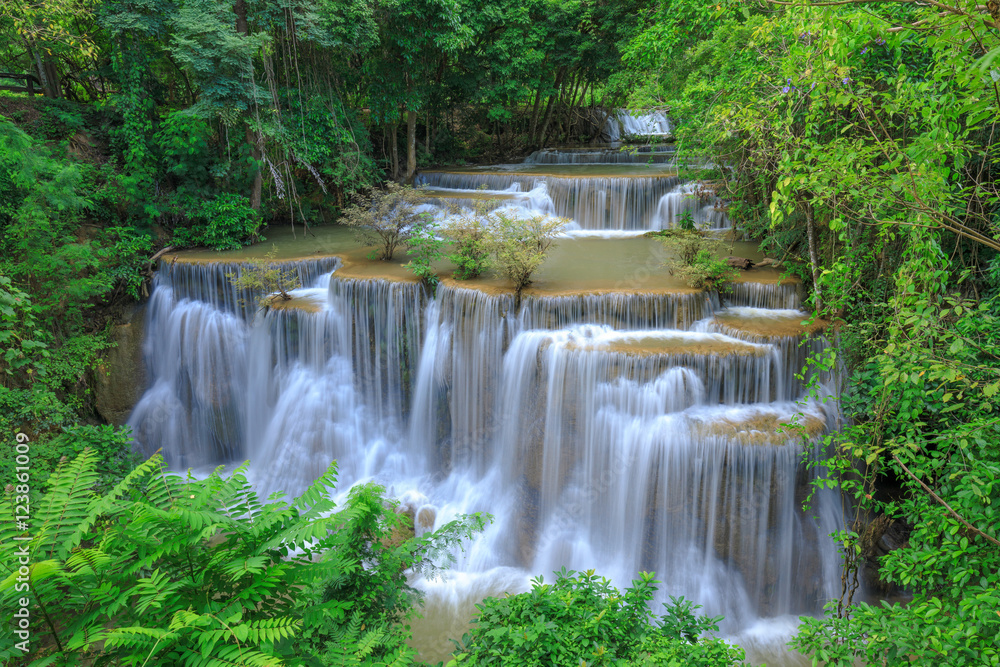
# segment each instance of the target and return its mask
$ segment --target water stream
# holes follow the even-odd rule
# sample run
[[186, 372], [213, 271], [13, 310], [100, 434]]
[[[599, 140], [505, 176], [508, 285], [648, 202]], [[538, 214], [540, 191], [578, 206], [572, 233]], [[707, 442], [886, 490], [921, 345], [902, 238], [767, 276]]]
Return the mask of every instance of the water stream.
[[[839, 420], [833, 404], [807, 397], [802, 371], [807, 355], [829, 344], [817, 327], [803, 328], [797, 288], [764, 271], [739, 283], [727, 296], [693, 291], [669, 280], [658, 259], [650, 260], [641, 280], [635, 270], [659, 245], [652, 239], [566, 239], [519, 306], [494, 276], [472, 284], [445, 279], [432, 299], [422, 285], [387, 267], [383, 273], [348, 271], [337, 257], [311, 257], [309, 249], [342, 254], [352, 243], [339, 231], [281, 250], [283, 262], [298, 269], [302, 282], [292, 306], [254, 314], [224, 277], [239, 268], [237, 254], [209, 260], [195, 253], [161, 265], [154, 282], [145, 344], [151, 384], [130, 419], [141, 451], [161, 449], [173, 468], [203, 468], [250, 459], [252, 478], [262, 492], [298, 493], [336, 459], [343, 493], [354, 483], [372, 480], [383, 484], [417, 519], [417, 531], [429, 530], [466, 511], [490, 512], [496, 520], [462, 555], [448, 580], [416, 582], [427, 593], [427, 618], [414, 624], [414, 642], [427, 660], [443, 659], [484, 596], [526, 589], [530, 577], [560, 568], [593, 569], [626, 586], [639, 570], [657, 571], [662, 595], [684, 595], [725, 619], [723, 630], [770, 664], [793, 664], [783, 650], [794, 615], [818, 613], [839, 585], [838, 554], [826, 535], [838, 527], [839, 498], [821, 493], [803, 510], [810, 474], [802, 458]], [[557, 214], [570, 216], [580, 229], [645, 231], [675, 224], [677, 207], [663, 214], [664, 201], [680, 184], [675, 177], [587, 164], [561, 164], [559, 172], [522, 173], [511, 168], [423, 174], [443, 198], [462, 199], [481, 184], [495, 191], [531, 192], [544, 185]], [[834, 377], [815, 377], [822, 395], [836, 393]], [[692, 208], [711, 226], [726, 226], [699, 205]]]

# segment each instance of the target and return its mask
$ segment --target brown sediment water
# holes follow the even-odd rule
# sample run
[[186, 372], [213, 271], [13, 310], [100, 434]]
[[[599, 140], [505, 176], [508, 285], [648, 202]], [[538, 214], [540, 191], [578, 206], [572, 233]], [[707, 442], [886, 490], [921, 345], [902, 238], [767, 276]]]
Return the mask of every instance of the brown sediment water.
[[[638, 236], [621, 238], [560, 238], [554, 243], [546, 260], [533, 276], [533, 283], [525, 290], [524, 295], [545, 296], [588, 293], [597, 294], [615, 292], [646, 293], [693, 293], [699, 291], [670, 273], [665, 261], [670, 257], [656, 239]], [[392, 281], [417, 282], [417, 277], [404, 266], [410, 258], [404, 247], [399, 248], [390, 262], [371, 259], [377, 249], [359, 245], [353, 229], [338, 225], [315, 227], [310, 235], [284, 228], [266, 231], [267, 240], [238, 250], [220, 252], [204, 249], [180, 250], [163, 257], [164, 261], [204, 264], [226, 262], [230, 263], [261, 258], [272, 252], [275, 260], [283, 262], [329, 256], [341, 257], [344, 265], [335, 274], [343, 278], [380, 278]], [[444, 281], [494, 294], [511, 292], [510, 282], [491, 270], [476, 279], [459, 281], [453, 277], [454, 266], [445, 259], [432, 265]], [[771, 266], [739, 273], [738, 282], [781, 283], [795, 282]], [[756, 259], [763, 258], [752, 242], [733, 242], [720, 249], [720, 256], [732, 253]]]
[[322, 310], [326, 300], [325, 295], [321, 293], [314, 293], [310, 292], [305, 294], [293, 294], [291, 299], [277, 298], [273, 298], [268, 302], [267, 307], [272, 310], [295, 310], [310, 313], [317, 313]]
[[400, 257], [405, 260], [407, 254], [402, 250], [397, 250], [392, 260], [380, 260], [372, 258], [377, 249], [371, 247], [355, 248], [338, 254], [343, 264], [334, 274], [335, 278], [344, 279], [382, 279], [394, 282], [406, 282], [415, 283], [421, 281], [414, 273], [405, 267], [405, 261], [400, 261]]
[[733, 355], [762, 357], [768, 355], [770, 350], [763, 346], [748, 344], [733, 340], [727, 340], [720, 336], [705, 335], [696, 337], [679, 335], [670, 336], [660, 335], [636, 335], [628, 338], [619, 338], [603, 344], [585, 345], [579, 347], [585, 349], [602, 350], [640, 356], [647, 356], [664, 354], [713, 355]]
[[[622, 292], [652, 294], [700, 292], [671, 273], [666, 263], [669, 256], [657, 239], [638, 236], [611, 239], [582, 237], [557, 239], [541, 267], [534, 273], [532, 283], [524, 291], [524, 296], [550, 296], [580, 294], [601, 294]], [[231, 263], [260, 258], [273, 252], [274, 260], [284, 262], [330, 256], [340, 257], [344, 265], [334, 274], [340, 278], [375, 279], [403, 282], [420, 281], [405, 265], [410, 259], [405, 247], [399, 248], [390, 262], [373, 259], [376, 248], [360, 246], [353, 230], [342, 225], [317, 227], [308, 235], [285, 228], [267, 231], [267, 240], [238, 250], [220, 252], [204, 249], [181, 250], [164, 256], [163, 261], [203, 264], [226, 262]], [[472, 280], [457, 280], [454, 276], [454, 266], [446, 260], [440, 260], [433, 265], [443, 282], [495, 294], [512, 293], [511, 283], [492, 269]], [[736, 282], [788, 284], [799, 281], [770, 266], [740, 272]], [[754, 243], [737, 241], [727, 244], [719, 250], [720, 257], [732, 253], [753, 259], [763, 258]]]
[[825, 331], [829, 324], [826, 320], [812, 318], [806, 313], [792, 313], [783, 316], [738, 312], [720, 312], [715, 318], [716, 323], [727, 332], [731, 331], [740, 332], [764, 340], [788, 337], [796, 337], [815, 334]]
[[716, 418], [716, 420], [703, 422], [698, 430], [703, 434], [722, 437], [737, 438], [749, 444], [772, 445], [784, 445], [789, 439], [797, 436], [812, 439], [823, 434], [827, 426], [825, 421], [813, 415], [805, 414], [784, 419], [771, 412], [761, 412], [739, 419]]
[[335, 255], [359, 247], [354, 230], [342, 225], [321, 225], [305, 230], [299, 225], [294, 230], [289, 226], [269, 227], [261, 231], [265, 239], [246, 247], [235, 250], [217, 251], [205, 248], [198, 248], [174, 251], [163, 256], [163, 261], [169, 263], [173, 261], [195, 263], [230, 263], [262, 258], [273, 250], [275, 260], [283, 262]]
[[659, 164], [644, 164], [626, 163], [624, 164], [540, 164], [536, 165], [524, 164], [503, 165], [486, 167], [473, 167], [427, 170], [421, 172], [422, 175], [439, 174], [463, 174], [480, 175], [491, 174], [520, 175], [539, 177], [568, 178], [646, 178], [677, 177], [677, 169], [671, 165]]

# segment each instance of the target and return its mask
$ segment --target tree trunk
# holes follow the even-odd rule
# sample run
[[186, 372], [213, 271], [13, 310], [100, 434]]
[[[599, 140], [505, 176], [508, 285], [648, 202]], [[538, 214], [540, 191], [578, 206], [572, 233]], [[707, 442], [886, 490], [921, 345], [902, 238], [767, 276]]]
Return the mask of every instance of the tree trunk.
[[255, 211], [260, 211], [262, 195], [262, 173], [260, 168], [261, 158], [261, 153], [255, 139], [253, 130], [247, 124], [245, 138], [254, 161], [254, 171], [249, 198], [251, 208]]
[[25, 44], [34, 63], [39, 82], [41, 83], [43, 95], [50, 96], [50, 92], [46, 72], [36, 46], [30, 41], [25, 38]]
[[818, 255], [813, 206], [807, 202], [805, 205], [805, 213], [812, 277], [813, 276], [815, 297], [814, 301], [816, 313], [821, 315], [823, 308], [821, 288], [819, 281], [820, 271]]
[[416, 168], [416, 125], [417, 115], [415, 111], [407, 110], [407, 165], [405, 179], [406, 184], [412, 185], [414, 180]]
[[43, 67], [48, 81], [49, 91], [49, 96], [55, 99], [60, 99], [62, 95], [59, 76], [56, 62], [54, 58], [51, 54], [47, 54], [43, 61]]
[[[245, 140], [254, 163], [254, 171], [249, 196], [251, 208], [256, 211], [260, 210], [262, 194], [262, 173], [260, 168], [262, 155], [254, 133], [248, 121], [245, 132]], [[247, 9], [245, 0], [236, 0], [233, 7], [237, 32], [248, 37], [250, 33], [247, 15]]]
[[430, 156], [431, 134], [431, 115], [429, 110], [426, 115], [425, 136], [425, 152]]
[[390, 145], [392, 168], [392, 172], [391, 176], [393, 180], [397, 180], [399, 172], [398, 135], [398, 123], [393, 123], [390, 127]]
[[560, 95], [562, 82], [566, 72], [566, 67], [561, 67], [557, 73], [554, 85], [556, 91], [549, 99], [544, 118], [542, 128], [539, 135], [539, 139], [538, 143], [540, 148], [545, 141], [548, 129], [553, 113], [556, 102]]
[[529, 139], [529, 143], [534, 143], [534, 140], [538, 122], [541, 107], [542, 93], [542, 84], [540, 82], [537, 90], [530, 120]]

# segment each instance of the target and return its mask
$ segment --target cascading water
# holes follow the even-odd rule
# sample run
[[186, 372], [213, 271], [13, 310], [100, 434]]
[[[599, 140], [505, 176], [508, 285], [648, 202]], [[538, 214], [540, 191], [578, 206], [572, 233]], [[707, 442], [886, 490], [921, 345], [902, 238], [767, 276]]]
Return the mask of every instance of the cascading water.
[[672, 129], [669, 121], [662, 112], [655, 111], [650, 113], [632, 112], [628, 110], [622, 109], [615, 114], [609, 117], [606, 123], [605, 134], [608, 141], [615, 142], [619, 141], [624, 137], [666, 137], [672, 135]]
[[671, 144], [655, 144], [646, 146], [625, 146], [598, 148], [580, 150], [542, 149], [534, 152], [524, 160], [524, 164], [655, 164], [672, 163], [675, 158], [675, 146]]
[[718, 198], [712, 193], [700, 192], [696, 184], [687, 183], [679, 185], [661, 197], [650, 223], [652, 229], [667, 229], [675, 227], [686, 213], [697, 227], [716, 230], [729, 229], [731, 225], [724, 208]]
[[[561, 568], [594, 569], [626, 586], [639, 570], [654, 570], [663, 582], [660, 598], [682, 594], [705, 606], [706, 613], [725, 614], [724, 631], [753, 645], [763, 619], [774, 628], [795, 614], [818, 613], [839, 582], [837, 553], [826, 535], [838, 527], [838, 499], [829, 492], [816, 494], [810, 512], [800, 509], [810, 477], [803, 460], [824, 433], [837, 426], [837, 411], [820, 399], [835, 392], [833, 377], [815, 377], [820, 391], [809, 398], [802, 370], [809, 353], [822, 352], [827, 343], [817, 328], [803, 327], [797, 285], [738, 282], [727, 293], [615, 289], [563, 294], [527, 293], [517, 309], [512, 294], [444, 281], [430, 299], [420, 283], [346, 276], [336, 258], [292, 261], [305, 285], [285, 307], [256, 313], [226, 281], [238, 265], [161, 264], [149, 309], [146, 348], [152, 382], [130, 419], [142, 452], [162, 448], [172, 467], [207, 467], [250, 459], [250, 476], [263, 492], [298, 493], [336, 459], [343, 494], [354, 483], [376, 480], [413, 512], [419, 533], [471, 511], [491, 512], [496, 521], [467, 548], [447, 581], [420, 581], [432, 619], [415, 624], [415, 643], [432, 662], [443, 658], [483, 595], [526, 589], [528, 577]], [[623, 224], [627, 212], [660, 200], [667, 191], [639, 192], [668, 179], [648, 179], [603, 211], [605, 224]], [[487, 174], [490, 188], [531, 187], [524, 176]], [[460, 174], [453, 184], [474, 192], [476, 174]], [[559, 178], [544, 179], [558, 208]]]
[[648, 230], [650, 219], [662, 196], [676, 187], [678, 180], [673, 173], [661, 171], [648, 174], [571, 176], [567, 175], [522, 173], [505, 171], [491, 172], [422, 172], [417, 178], [417, 184], [460, 191], [475, 191], [481, 187], [491, 191], [501, 191], [516, 185], [523, 190], [532, 191], [544, 183], [552, 205], [551, 212], [558, 216], [571, 219], [581, 230]]

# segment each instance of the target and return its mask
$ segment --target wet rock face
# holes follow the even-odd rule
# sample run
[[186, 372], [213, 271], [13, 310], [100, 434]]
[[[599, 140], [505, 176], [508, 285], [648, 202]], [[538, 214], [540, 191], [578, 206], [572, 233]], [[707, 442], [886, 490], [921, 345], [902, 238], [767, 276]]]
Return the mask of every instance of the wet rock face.
[[95, 399], [95, 407], [98, 414], [109, 423], [118, 426], [124, 424], [133, 408], [139, 400], [146, 385], [146, 371], [142, 353], [142, 346], [146, 308], [144, 304], [135, 307], [126, 317], [126, 321], [114, 327], [110, 338], [115, 346], [103, 352], [103, 359], [92, 376], [91, 383]]
[[900, 587], [883, 580], [880, 569], [880, 559], [891, 552], [908, 544], [908, 538], [912, 528], [905, 522], [891, 519], [884, 515], [878, 515], [862, 527], [861, 534], [862, 557], [859, 563], [859, 577], [867, 590], [880, 596], [889, 598], [904, 597], [908, 594]]

